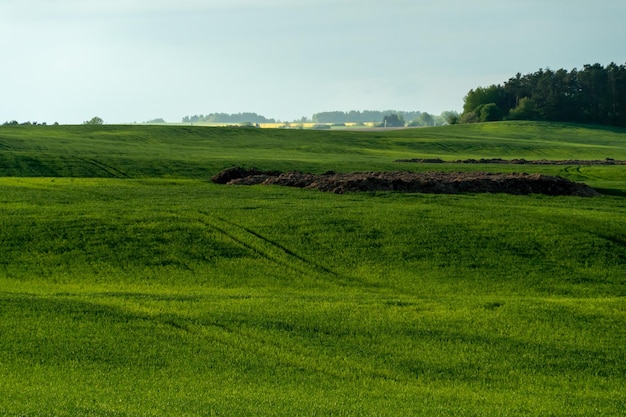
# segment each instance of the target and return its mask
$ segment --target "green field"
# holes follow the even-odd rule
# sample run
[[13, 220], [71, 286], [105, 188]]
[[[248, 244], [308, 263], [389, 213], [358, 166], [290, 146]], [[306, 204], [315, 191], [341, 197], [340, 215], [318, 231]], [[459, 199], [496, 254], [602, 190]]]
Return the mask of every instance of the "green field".
[[[400, 158], [626, 159], [626, 130], [539, 123], [509, 122], [383, 132], [314, 131], [160, 126], [0, 126], [0, 416], [557, 416], [626, 416], [626, 166], [517, 166], [395, 163]], [[330, 194], [317, 191], [265, 186], [241, 187], [211, 184], [209, 177], [231, 165], [282, 170], [324, 171], [419, 170], [473, 170], [543, 172], [585, 182], [603, 193], [597, 198], [491, 194], [439, 195], [386, 193]]]

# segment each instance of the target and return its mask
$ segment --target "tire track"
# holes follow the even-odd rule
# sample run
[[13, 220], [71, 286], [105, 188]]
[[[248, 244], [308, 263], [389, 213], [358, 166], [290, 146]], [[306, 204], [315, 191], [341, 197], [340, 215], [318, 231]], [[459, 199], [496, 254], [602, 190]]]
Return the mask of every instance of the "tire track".
[[207, 226], [234, 241], [259, 256], [296, 273], [314, 277], [330, 277], [344, 281], [349, 281], [348, 277], [344, 277], [324, 266], [311, 261], [296, 253], [286, 247], [263, 236], [252, 230], [222, 218], [212, 216], [205, 212], [198, 212], [203, 218], [199, 220]]
[[565, 171], [573, 181], [583, 181], [587, 179], [588, 178], [581, 170], [581, 165], [568, 165], [563, 169], [564, 173]]
[[109, 165], [97, 160], [93, 159], [86, 159], [85, 161], [90, 164], [96, 167], [110, 175], [115, 178], [131, 178], [127, 174], [113, 166]]
[[293, 258], [312, 269], [318, 271], [335, 276], [339, 276], [337, 273], [322, 265], [318, 264], [303, 257], [295, 253], [289, 249], [284, 246], [261, 235], [257, 233], [252, 230], [224, 219], [219, 218], [220, 221], [229, 224], [234, 227], [238, 228], [251, 235], [259, 239], [264, 242], [268, 245], [272, 246], [283, 252], [288, 256]]

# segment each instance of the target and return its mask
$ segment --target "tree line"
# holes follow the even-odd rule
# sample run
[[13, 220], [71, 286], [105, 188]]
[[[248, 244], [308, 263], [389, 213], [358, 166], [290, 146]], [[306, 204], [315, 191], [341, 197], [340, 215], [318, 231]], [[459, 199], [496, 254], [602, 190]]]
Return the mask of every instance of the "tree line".
[[[418, 111], [398, 111], [394, 110], [380, 111], [367, 110], [363, 111], [331, 111], [316, 113], [309, 119], [306, 117], [293, 122], [311, 122], [325, 124], [359, 123], [378, 122], [382, 121], [387, 116], [392, 115], [398, 115], [401, 119], [410, 121], [414, 120], [418, 120], [423, 113]], [[256, 113], [239, 113], [235, 114], [219, 113], [212, 113], [205, 115], [184, 116], [182, 120], [183, 123], [277, 123], [276, 119], [265, 117]]]
[[422, 112], [416, 111], [398, 111], [394, 110], [378, 111], [371, 110], [359, 111], [351, 110], [353, 111], [331, 111], [316, 113], [312, 115], [312, 121], [316, 123], [330, 123], [334, 124], [339, 123], [364, 123], [378, 121], [382, 121], [387, 116], [396, 115], [404, 120], [415, 120], [420, 116]]
[[543, 69], [524, 75], [518, 74], [502, 84], [480, 87], [470, 90], [464, 98], [463, 113], [459, 119], [459, 123], [466, 123], [505, 120], [533, 120], [626, 126], [626, 65], [619, 65], [612, 63], [605, 67], [597, 63], [592, 65], [585, 65], [581, 70], [575, 69], [568, 71], [564, 69], [555, 70]]
[[[368, 110], [362, 111], [353, 110], [349, 111], [331, 111], [315, 113], [310, 119], [306, 117], [293, 121], [293, 123], [316, 123], [320, 126], [337, 125], [343, 125], [347, 123], [363, 124], [368, 123], [377, 123], [382, 126], [437, 126], [449, 123], [455, 123], [459, 117], [458, 113], [452, 111], [444, 112], [440, 115], [432, 115], [426, 112], [414, 111], [402, 111], [390, 110], [382, 111]], [[276, 119], [265, 117], [256, 113], [239, 113], [235, 114], [219, 113], [213, 113], [205, 115], [184, 116], [182, 123], [222, 123], [245, 124], [277, 123]], [[164, 122], [161, 118], [146, 123], [159, 123]]]
[[183, 123], [202, 123], [200, 122], [209, 123], [276, 123], [276, 119], [269, 119], [256, 113], [239, 113], [235, 114], [219, 113], [210, 113], [212, 114], [203, 115], [185, 116], [182, 120]]
[[[1, 125], [4, 126], [19, 126], [17, 125], [26, 126], [48, 126], [48, 122], [42, 122], [40, 123], [36, 121], [30, 122], [32, 121], [21, 122], [21, 123], [15, 120], [11, 120], [13, 121], [6, 121]], [[59, 124], [58, 122], [54, 122], [52, 126], [58, 126]]]
[[445, 111], [438, 115], [432, 115], [427, 112], [413, 111], [402, 111], [389, 110], [385, 111], [352, 111], [346, 112], [338, 111], [318, 113], [313, 115], [313, 122], [321, 124], [343, 125], [349, 123], [361, 124], [368, 123], [373, 123], [377, 126], [384, 127], [398, 127], [439, 126], [447, 124], [454, 124], [458, 122], [459, 114], [455, 111]]

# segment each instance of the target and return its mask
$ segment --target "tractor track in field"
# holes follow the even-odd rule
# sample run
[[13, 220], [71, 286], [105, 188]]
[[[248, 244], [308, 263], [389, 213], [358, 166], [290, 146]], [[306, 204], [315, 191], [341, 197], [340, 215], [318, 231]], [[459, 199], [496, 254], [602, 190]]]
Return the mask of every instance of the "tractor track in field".
[[284, 246], [261, 235], [252, 230], [245, 227], [224, 219], [218, 219], [221, 221], [229, 224], [244, 231], [249, 234], [259, 239], [264, 242], [268, 245], [272, 246], [283, 252], [289, 256], [312, 268], [334, 276], [338, 274], [322, 265], [317, 264], [297, 254]]
[[309, 260], [286, 247], [250, 229], [225, 219], [213, 216], [206, 212], [197, 212], [203, 217], [199, 220], [208, 227], [216, 231], [259, 256], [282, 267], [304, 275], [312, 276], [330, 276], [341, 279], [347, 279], [329, 268]]
[[95, 159], [85, 159], [86, 162], [109, 174], [110, 175], [115, 178], [131, 178], [127, 174], [113, 166], [104, 163]]
[[577, 166], [566, 166], [564, 169], [564, 171], [570, 174], [574, 173], [579, 174], [581, 174], [581, 166], [579, 165], [575, 165]]

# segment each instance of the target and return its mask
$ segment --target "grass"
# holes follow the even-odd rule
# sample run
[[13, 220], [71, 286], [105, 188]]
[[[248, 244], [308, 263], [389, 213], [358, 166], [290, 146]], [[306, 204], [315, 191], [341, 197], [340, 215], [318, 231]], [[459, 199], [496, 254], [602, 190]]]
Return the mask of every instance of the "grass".
[[[419, 170], [433, 168], [392, 162], [397, 159], [420, 157], [439, 157], [446, 160], [486, 157], [541, 159], [625, 159], [624, 130], [591, 128], [580, 126], [511, 122], [487, 124], [467, 125], [374, 132], [326, 131], [240, 128], [206, 128], [182, 126], [4, 126], [0, 132], [0, 176], [135, 178], [206, 178], [221, 169], [237, 164], [284, 170], [295, 169], [314, 172], [374, 169], [402, 169]], [[453, 166], [444, 169], [458, 169]]]
[[[342, 155], [345, 170], [398, 169], [392, 158], [414, 147], [437, 146], [434, 136], [457, 137], [446, 156], [501, 157], [507, 133], [528, 130], [527, 145], [545, 157], [564, 159], [589, 149], [589, 160], [611, 145], [617, 149], [624, 133], [571, 126], [499, 124], [377, 133], [225, 130], [204, 128], [108, 127], [86, 139], [86, 127], [0, 129], [1, 169], [0, 186], [0, 414], [11, 416], [112, 416], [305, 415], [574, 416], [626, 414], [623, 392], [626, 372], [626, 268], [626, 202], [617, 192], [595, 198], [494, 195], [432, 195], [382, 193], [338, 195], [275, 187], [234, 187], [213, 185], [205, 179], [230, 158], [242, 165], [270, 165], [272, 153], [280, 169], [301, 163], [312, 170], [325, 170]], [[549, 167], [614, 191], [626, 190], [623, 167]], [[21, 152], [66, 176], [8, 175], [16, 167], [6, 162]], [[109, 167], [108, 174], [91, 164], [82, 164], [82, 154]], [[541, 134], [561, 147], [542, 148]], [[246, 140], [254, 152], [241, 149]], [[317, 153], [316, 140], [327, 153]]]

